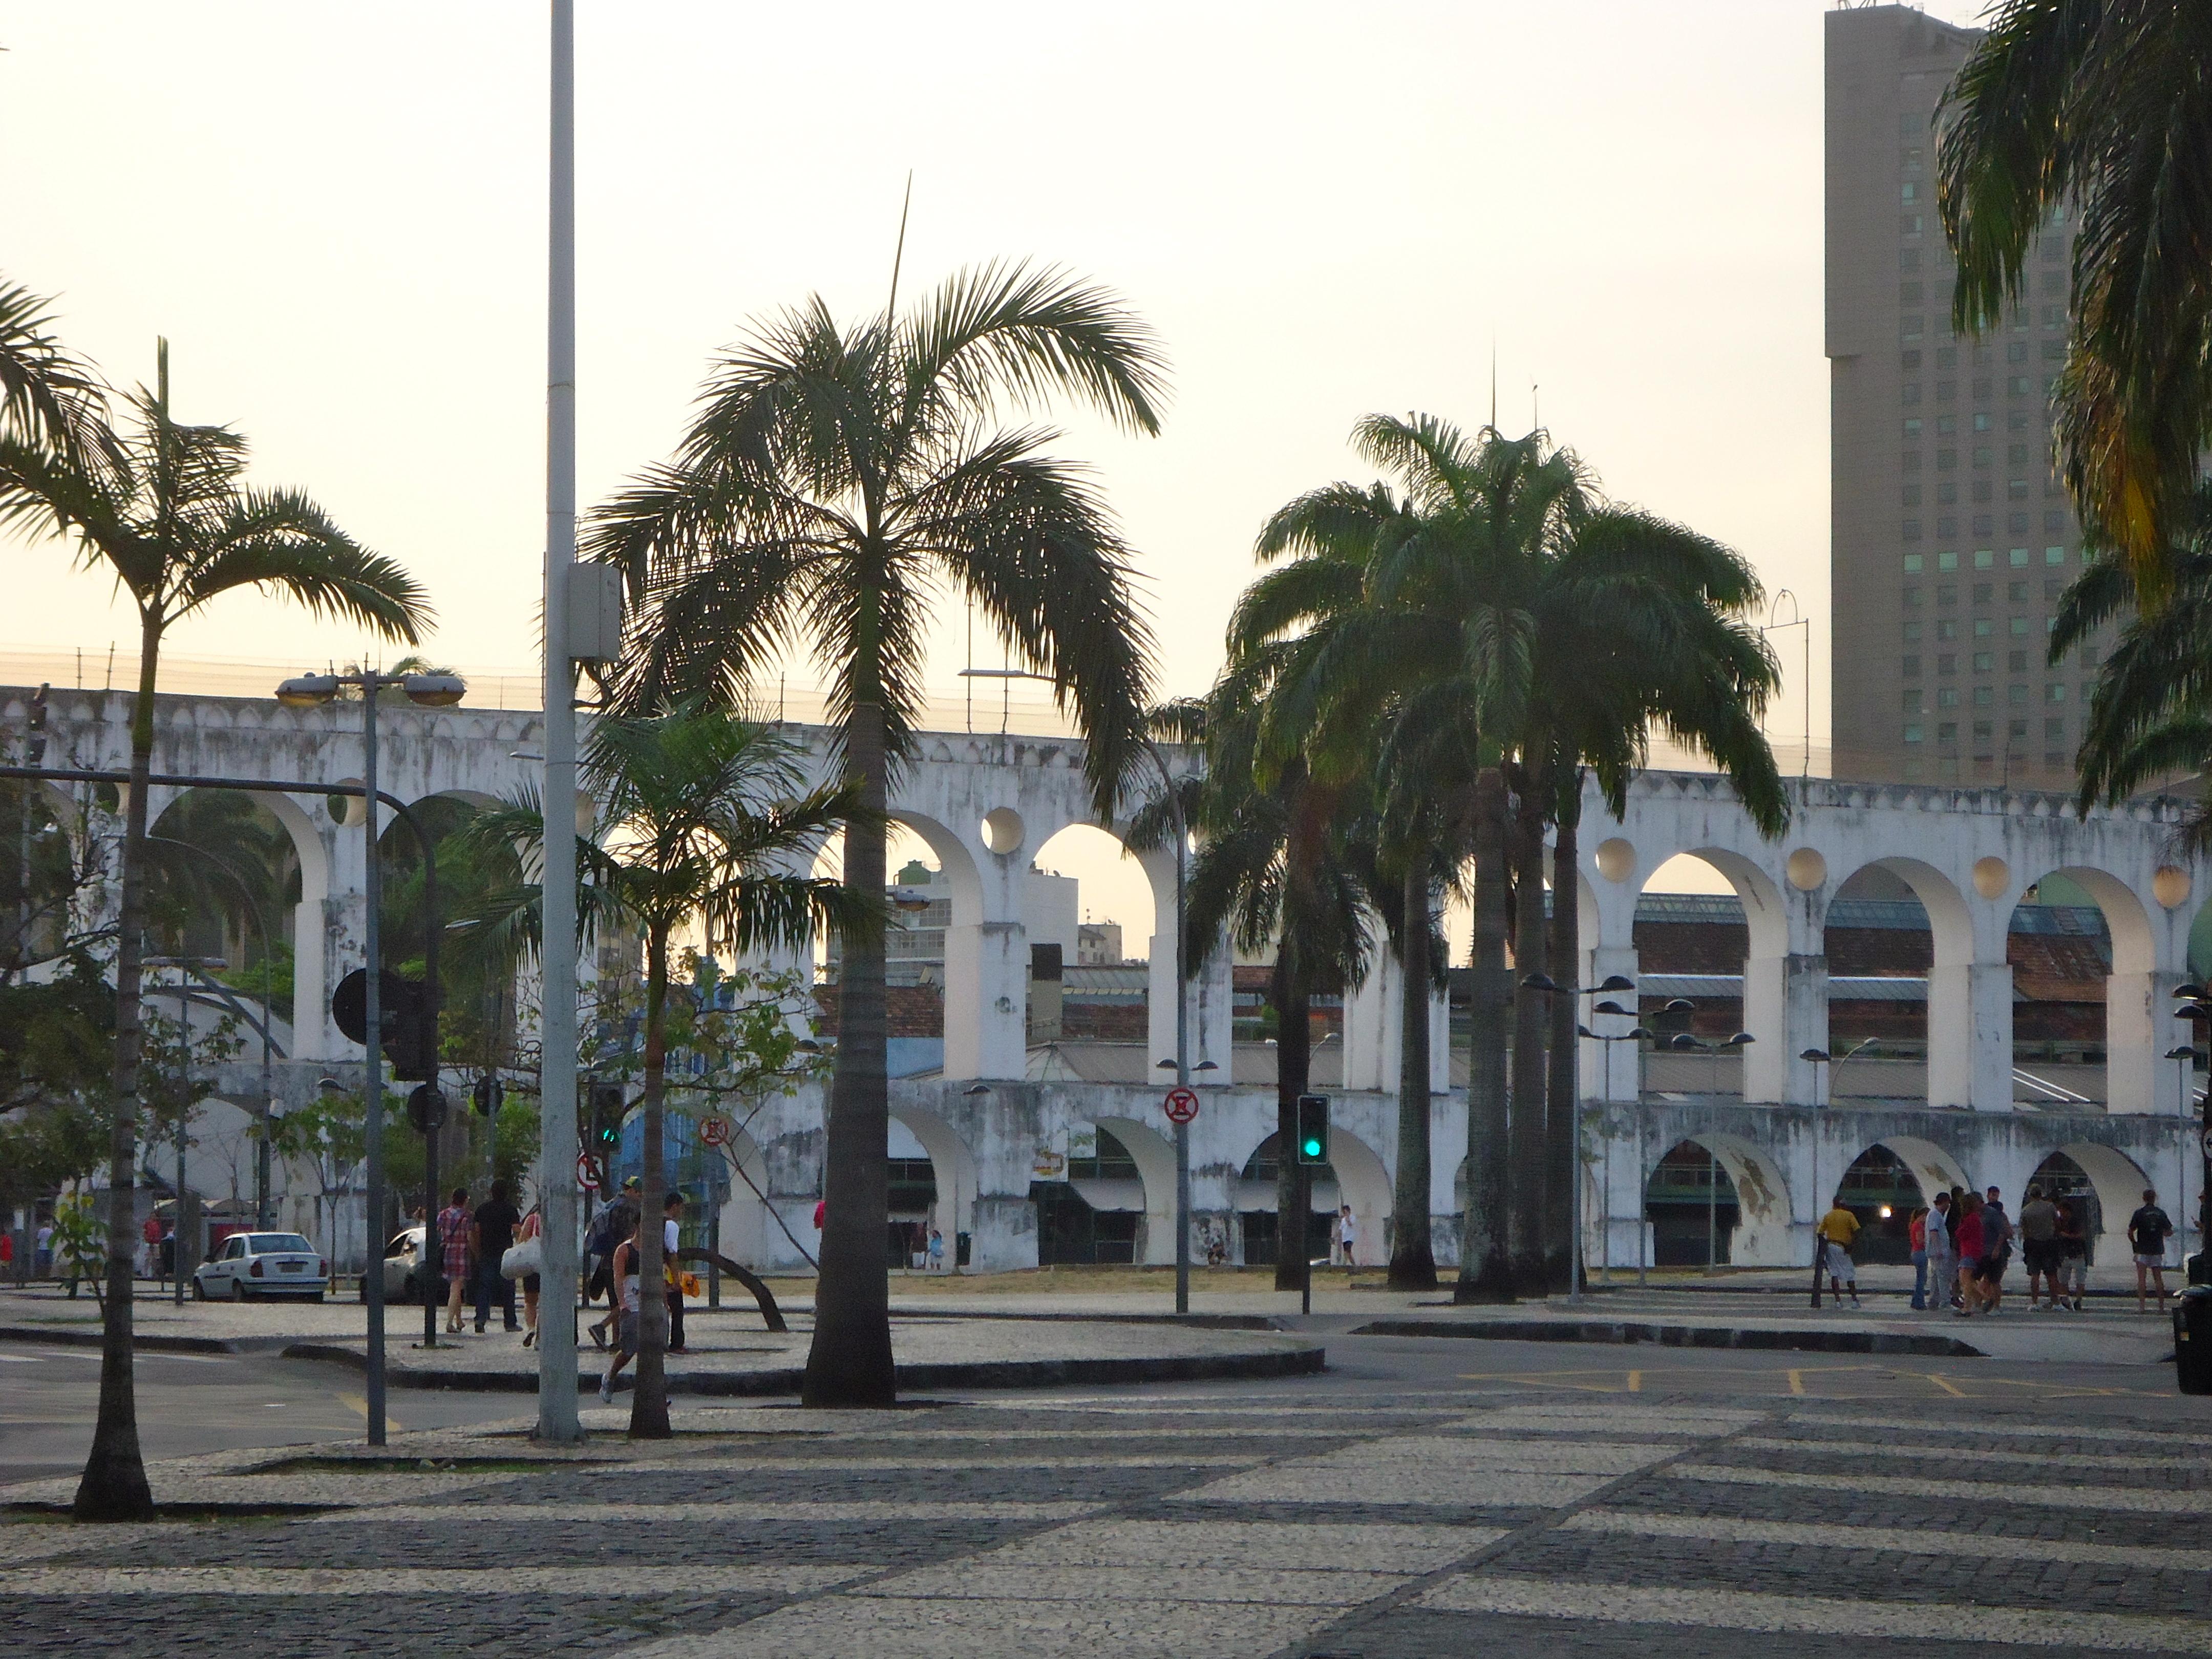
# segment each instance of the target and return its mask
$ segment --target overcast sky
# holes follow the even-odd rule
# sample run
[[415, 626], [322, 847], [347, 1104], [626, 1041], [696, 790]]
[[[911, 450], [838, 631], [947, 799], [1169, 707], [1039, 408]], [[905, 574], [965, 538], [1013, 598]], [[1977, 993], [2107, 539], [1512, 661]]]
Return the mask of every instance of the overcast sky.
[[[1814, 617], [1815, 739], [1826, 720], [1826, 374], [1820, 351], [1821, 0], [1462, 0], [1449, 4], [756, 5], [579, 3], [580, 488], [586, 507], [671, 447], [711, 356], [753, 318], [818, 290], [847, 317], [882, 305], [907, 171], [915, 173], [906, 291], [994, 256], [1054, 261], [1116, 287], [1164, 337], [1175, 386], [1164, 433], [1139, 442], [1072, 421], [1062, 448], [1096, 465], [1142, 558], [1170, 692], [1205, 687], [1261, 518], [1297, 491], [1359, 471], [1344, 438], [1365, 411], [1427, 410], [1477, 425], [1489, 416], [1494, 347], [1501, 426], [1519, 431], [1533, 414], [1594, 465], [1609, 491], [1732, 542]], [[544, 8], [542, 4], [0, 3], [0, 276], [58, 296], [67, 338], [123, 383], [151, 378], [155, 335], [171, 339], [174, 406], [185, 419], [229, 422], [255, 441], [258, 478], [306, 488], [358, 537], [415, 569], [440, 611], [434, 655], [466, 666], [532, 662], [543, 530]], [[0, 651], [130, 640], [106, 584], [52, 549], [14, 545]], [[358, 638], [248, 597], [179, 630], [179, 652], [304, 661], [353, 654]], [[1796, 731], [1804, 686], [1795, 644], [1777, 732]], [[949, 685], [962, 660], [957, 618], [948, 618], [934, 677]], [[1978, 4], [1926, 8], [1966, 22]]]

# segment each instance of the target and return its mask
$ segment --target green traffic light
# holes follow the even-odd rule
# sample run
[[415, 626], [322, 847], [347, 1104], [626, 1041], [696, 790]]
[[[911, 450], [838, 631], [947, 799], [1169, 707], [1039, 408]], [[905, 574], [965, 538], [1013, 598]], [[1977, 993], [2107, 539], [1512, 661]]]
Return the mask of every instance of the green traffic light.
[[1322, 1151], [1322, 1143], [1317, 1139], [1309, 1138], [1304, 1142], [1304, 1152], [1305, 1156], [1310, 1158], [1318, 1158]]

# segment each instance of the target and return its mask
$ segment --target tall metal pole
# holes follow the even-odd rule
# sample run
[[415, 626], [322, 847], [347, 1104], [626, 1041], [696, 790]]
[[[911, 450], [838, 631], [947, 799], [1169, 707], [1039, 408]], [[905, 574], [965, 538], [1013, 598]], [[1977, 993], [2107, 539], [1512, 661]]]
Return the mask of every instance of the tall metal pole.
[[562, 1444], [580, 1442], [576, 1357], [577, 1116], [575, 1025], [575, 865], [573, 823], [575, 783], [574, 670], [568, 641], [568, 581], [575, 549], [574, 0], [552, 0], [550, 21], [546, 548], [544, 595], [544, 841], [543, 854], [541, 1148], [539, 1182], [544, 1233], [538, 1437]]
[[[1172, 817], [1176, 838], [1175, 993], [1176, 998], [1176, 1077], [1178, 1088], [1188, 1087], [1190, 1073], [1188, 1044], [1188, 1000], [1187, 971], [1187, 885], [1188, 830], [1181, 800], [1164, 759], [1149, 742], [1146, 745], [1160, 774]], [[1188, 1122], [1176, 1122], [1175, 1127], [1176, 1180], [1176, 1310], [1180, 1315], [1189, 1311], [1190, 1218], [1189, 1133]], [[1304, 1228], [1300, 1225], [1298, 1248], [1304, 1249]]]
[[189, 1018], [189, 985], [181, 969], [178, 969], [179, 1034], [179, 1115], [175, 1135], [176, 1185], [176, 1211], [172, 1230], [173, 1304], [180, 1307], [184, 1300], [184, 1279], [186, 1270], [185, 1223], [186, 1210], [185, 1198], [187, 1154], [190, 1082]]
[[386, 1217], [382, 1142], [382, 1026], [380, 1003], [380, 860], [379, 846], [377, 707], [385, 678], [379, 673], [366, 671], [360, 676], [363, 705], [365, 876], [365, 1152], [367, 1207], [363, 1288], [367, 1311], [367, 1437], [372, 1446], [386, 1444], [386, 1398], [385, 1303], [381, 1249]]

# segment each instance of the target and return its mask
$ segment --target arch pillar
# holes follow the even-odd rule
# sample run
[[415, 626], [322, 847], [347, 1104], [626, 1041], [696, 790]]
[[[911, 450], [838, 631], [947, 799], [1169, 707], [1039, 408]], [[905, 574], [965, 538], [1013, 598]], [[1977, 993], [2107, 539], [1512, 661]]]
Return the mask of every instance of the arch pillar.
[[[1395, 1094], [1400, 1086], [1399, 1071], [1403, 1040], [1403, 969], [1390, 946], [1379, 917], [1369, 915], [1371, 941], [1365, 978], [1344, 1000], [1343, 1089]], [[1445, 1092], [1449, 1088], [1449, 993], [1432, 989], [1430, 998], [1430, 1088], [1432, 1093]]]
[[2175, 1018], [2173, 993], [2185, 976], [2174, 971], [2115, 972], [2106, 979], [2106, 1111], [2112, 1114], [2143, 1114], [2174, 1117], [2184, 1113], [2185, 1084], [2177, 1063], [2162, 1058], [2168, 1048], [2191, 1043], [2194, 1034], [2188, 1022]]
[[1190, 980], [1180, 988], [1176, 982], [1176, 871], [1173, 848], [1153, 848], [1135, 854], [1150, 882], [1155, 907], [1154, 928], [1148, 945], [1148, 1073], [1157, 1072], [1157, 1061], [1172, 1059], [1176, 1054], [1176, 1007], [1179, 991], [1187, 1010], [1189, 1062], [1193, 1067], [1210, 1059], [1218, 1069], [1204, 1076], [1209, 1085], [1226, 1085], [1231, 1081], [1234, 954], [1224, 934]]

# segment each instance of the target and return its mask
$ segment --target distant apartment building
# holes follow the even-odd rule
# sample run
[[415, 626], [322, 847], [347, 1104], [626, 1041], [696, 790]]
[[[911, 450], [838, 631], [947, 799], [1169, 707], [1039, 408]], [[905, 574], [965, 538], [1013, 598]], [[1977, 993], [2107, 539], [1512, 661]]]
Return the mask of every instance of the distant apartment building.
[[1826, 351], [1832, 366], [1832, 670], [1834, 769], [1838, 777], [2068, 788], [2103, 638], [2052, 667], [2046, 645], [2059, 594], [2082, 568], [2082, 539], [2052, 461], [2050, 396], [2066, 354], [2070, 221], [2054, 220], [2033, 251], [2021, 305], [1979, 337], [1951, 329], [1954, 268], [1936, 211], [1936, 106], [1980, 34], [1899, 5], [1851, 5], [1826, 15]]

